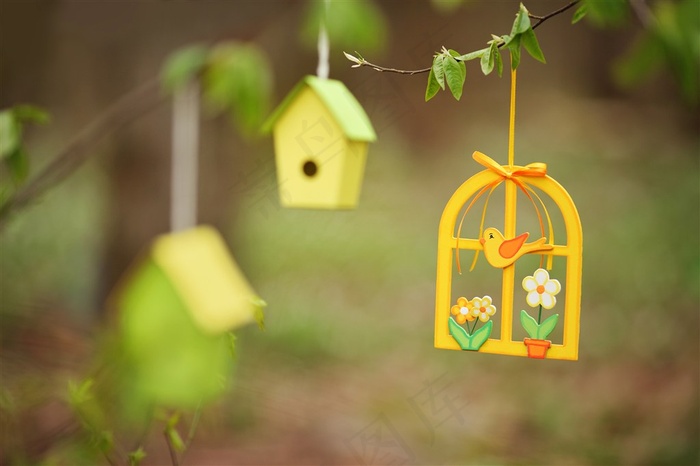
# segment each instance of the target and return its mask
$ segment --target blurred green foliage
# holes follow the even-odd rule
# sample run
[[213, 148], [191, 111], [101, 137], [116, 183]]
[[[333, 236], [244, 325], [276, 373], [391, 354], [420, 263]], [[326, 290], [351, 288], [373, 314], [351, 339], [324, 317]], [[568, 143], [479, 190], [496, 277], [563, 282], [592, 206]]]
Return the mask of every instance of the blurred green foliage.
[[629, 4], [628, 0], [607, 0], [603, 1], [597, 0], [582, 0], [581, 5], [574, 15], [575, 18], [579, 17], [584, 10], [586, 16], [589, 21], [598, 26], [605, 27], [615, 27], [624, 24], [629, 18]]
[[431, 2], [436, 9], [441, 12], [445, 13], [449, 13], [453, 12], [461, 6], [464, 0], [431, 0]]
[[146, 260], [128, 279], [128, 283], [116, 305], [120, 312], [119, 348], [115, 348], [124, 366], [123, 378], [128, 381], [132, 397], [142, 400], [137, 406], [152, 405], [194, 409], [203, 401], [210, 401], [224, 390], [231, 366], [230, 340], [227, 333], [220, 335], [207, 335], [197, 327], [175, 288], [163, 271], [151, 260]]
[[255, 45], [235, 42], [223, 42], [210, 48], [202, 45], [192, 45], [174, 52], [167, 60], [162, 71], [162, 83], [169, 92], [174, 92], [195, 78], [200, 79], [202, 84], [202, 91], [211, 114], [228, 113], [244, 135], [255, 135], [270, 107], [273, 78], [270, 64], [264, 52]]
[[697, 104], [700, 97], [700, 6], [696, 0], [684, 0], [679, 2], [661, 1], [656, 4], [649, 27], [642, 32], [633, 46], [617, 63], [614, 70], [617, 81], [623, 86], [634, 86], [647, 79], [653, 74], [665, 67], [670, 70], [676, 81], [685, 100], [692, 104]]
[[377, 50], [385, 43], [387, 26], [381, 10], [370, 0], [337, 1], [317, 0], [308, 0], [304, 21], [301, 27], [301, 35], [303, 43], [310, 47], [316, 47], [321, 23], [325, 26], [330, 42], [331, 48], [356, 50], [357, 49]]
[[[3, 161], [15, 186], [24, 182], [29, 174], [29, 159], [23, 143], [23, 133], [24, 125], [28, 123], [45, 124], [49, 122], [49, 115], [45, 110], [29, 105], [19, 105], [14, 107], [0, 111], [0, 161]], [[4, 199], [10, 190], [4, 181], [0, 185], [0, 200]]]

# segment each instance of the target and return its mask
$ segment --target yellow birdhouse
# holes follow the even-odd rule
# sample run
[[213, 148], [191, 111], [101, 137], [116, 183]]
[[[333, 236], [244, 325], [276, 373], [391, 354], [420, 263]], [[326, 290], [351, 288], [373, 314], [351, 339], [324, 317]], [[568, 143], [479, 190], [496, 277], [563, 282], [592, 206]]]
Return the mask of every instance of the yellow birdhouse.
[[279, 191], [281, 204], [286, 207], [329, 209], [347, 209], [356, 207], [360, 192], [366, 159], [368, 142], [376, 141], [376, 134], [366, 113], [357, 100], [341, 81], [307, 76], [292, 90], [269, 118], [263, 129], [273, 132]]
[[180, 406], [194, 406], [202, 399], [216, 395], [223, 387], [222, 382], [230, 371], [230, 344], [227, 331], [255, 321], [261, 314], [264, 303], [256, 294], [230, 255], [223, 240], [217, 231], [210, 227], [200, 226], [189, 230], [161, 236], [154, 241], [145, 258], [139, 261], [122, 282], [114, 301], [118, 312], [123, 351], [129, 372], [129, 379], [135, 390], [144, 397], [164, 404]]

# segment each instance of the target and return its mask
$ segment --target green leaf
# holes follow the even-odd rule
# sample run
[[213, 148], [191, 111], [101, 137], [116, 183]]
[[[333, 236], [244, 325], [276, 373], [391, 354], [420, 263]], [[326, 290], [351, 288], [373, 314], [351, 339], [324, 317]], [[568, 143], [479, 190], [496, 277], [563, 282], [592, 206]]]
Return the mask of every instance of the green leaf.
[[679, 2], [672, 2], [668, 1], [660, 2], [656, 5], [656, 22], [653, 32], [663, 46], [666, 63], [687, 101], [691, 103], [697, 103], [700, 96], [700, 48], [700, 17], [697, 13], [698, 1], [690, 0]]
[[362, 66], [363, 60], [343, 51], [344, 56], [350, 61], [354, 63], [354, 65], [352, 65], [353, 68]]
[[531, 28], [531, 24], [528, 11], [525, 6], [521, 2], [519, 10], [514, 21], [510, 35], [512, 38], [520, 34], [524, 33]]
[[167, 437], [169, 442], [176, 451], [182, 453], [185, 449], [185, 444], [181, 437], [179, 433], [174, 427], [168, 426], [165, 431]]
[[528, 334], [530, 338], [537, 339], [538, 325], [535, 319], [528, 314], [525, 310], [521, 310], [520, 317], [522, 326]]
[[92, 378], [88, 378], [81, 382], [80, 385], [73, 381], [72, 380], [68, 382], [69, 400], [70, 404], [74, 406], [78, 406], [93, 398], [92, 397], [92, 388], [94, 384], [94, 380]]
[[470, 348], [470, 337], [467, 331], [456, 322], [451, 315], [448, 322], [449, 333], [455, 338], [461, 349], [466, 350]]
[[490, 48], [489, 47], [475, 51], [456, 57], [454, 57], [462, 62], [464, 62], [476, 59], [480, 59], [484, 54], [488, 53], [488, 52]]
[[5, 160], [10, 172], [13, 181], [17, 184], [23, 183], [26, 179], [29, 173], [29, 159], [23, 147], [19, 146]]
[[475, 331], [472, 336], [471, 347], [472, 350], [477, 350], [487, 341], [491, 334], [493, 325], [493, 321], [489, 320], [483, 327]]
[[441, 89], [445, 90], [444, 69], [444, 55], [441, 54], [437, 54], [434, 59], [432, 67], [432, 71], [436, 80], [440, 86]]
[[12, 110], [18, 122], [29, 122], [37, 124], [47, 124], [50, 120], [50, 116], [48, 112], [41, 108], [32, 105], [23, 105], [14, 106]]
[[671, 72], [680, 88], [682, 94], [689, 103], [696, 103], [700, 97], [700, 82], [697, 78], [700, 72], [700, 17], [697, 13], [697, 0], [688, 0], [677, 3], [673, 2], [657, 2], [655, 13], [656, 21], [654, 27], [644, 32], [628, 50], [626, 54], [614, 64], [613, 71], [614, 78], [619, 85], [628, 87], [638, 85], [665, 65]]
[[180, 420], [181, 416], [180, 410], [176, 411], [168, 418], [164, 432], [167, 437], [170, 444], [177, 452], [181, 452], [185, 450], [185, 444], [180, 435], [177, 429], [177, 426]]
[[586, 3], [582, 3], [575, 11], [571, 21], [571, 24], [575, 24], [577, 23], [586, 16], [587, 12], [587, 5]]
[[626, 54], [615, 62], [612, 69], [614, 78], [617, 83], [624, 87], [629, 87], [637, 85], [654, 72], [658, 70], [664, 62], [665, 56], [663, 46], [656, 36], [650, 33], [645, 33], [627, 50]]
[[626, 22], [628, 16], [629, 10], [628, 0], [584, 0], [582, 7], [586, 6], [586, 15], [588, 19], [598, 26], [607, 27], [613, 27], [620, 26]]
[[270, 64], [263, 52], [254, 45], [242, 44], [234, 42], [220, 44], [210, 53], [210, 65], [205, 72], [204, 79], [204, 94], [211, 109], [215, 112], [228, 112], [233, 117], [234, 121], [245, 134], [252, 134], [259, 126], [268, 110], [272, 88], [272, 74]]
[[511, 39], [507, 46], [511, 54], [511, 69], [514, 70], [519, 66], [521, 54], [521, 46], [520, 48], [521, 36], [519, 35]]
[[264, 300], [260, 298], [255, 298], [254, 301], [254, 318], [256, 321], [260, 330], [265, 330], [265, 321], [264, 308], [268, 305]]
[[114, 437], [111, 431], [104, 430], [102, 431], [94, 431], [91, 440], [92, 444], [100, 451], [104, 453], [108, 453], [112, 451], [114, 447]]
[[425, 100], [426, 102], [433, 98], [436, 95], [440, 88], [440, 85], [435, 76], [433, 69], [431, 67], [428, 78], [425, 94]]
[[0, 160], [11, 155], [15, 152], [21, 141], [21, 126], [17, 120], [12, 109], [8, 109], [6, 110], [0, 111]]
[[462, 76], [462, 85], [464, 84], [466, 77], [466, 64], [458, 59], [461, 55], [460, 53], [455, 50], [449, 48], [448, 52], [451, 56], [457, 60]]
[[462, 55], [461, 54], [455, 50], [449, 48], [448, 53], [457, 61], [459, 65], [462, 76], [462, 85], [464, 84], [466, 77], [466, 64], [462, 61], [461, 61], [457, 58]]
[[174, 412], [167, 418], [166, 425], [166, 430], [169, 429], [174, 429], [179, 423], [181, 417], [181, 413], [179, 410]]
[[17, 408], [16, 402], [12, 394], [9, 390], [4, 387], [0, 387], [0, 411], [2, 411], [7, 415], [14, 416]]
[[444, 65], [447, 84], [455, 99], [459, 101], [461, 97], [466, 76], [465, 71], [457, 60], [451, 55], [446, 55]]
[[228, 340], [232, 358], [235, 359], [237, 358], [236, 340], [236, 336], [232, 332], [228, 332]]
[[495, 58], [496, 66], [499, 78], [500, 77], [502, 76], [503, 68], [503, 63], [500, 50], [499, 48], [496, 49]]
[[194, 45], [176, 51], [170, 55], [166, 61], [161, 73], [161, 77], [163, 85], [168, 91], [173, 91], [182, 87], [203, 71], [207, 62], [208, 50], [206, 47], [199, 45]]
[[320, 23], [324, 23], [331, 45], [343, 49], [354, 49], [377, 50], [385, 43], [386, 35], [386, 21], [382, 12], [372, 1], [366, 0], [338, 1], [331, 1], [327, 9], [325, 0], [311, 0], [305, 14], [301, 31], [302, 42], [311, 49], [316, 49], [319, 33]]
[[495, 55], [498, 54], [498, 47], [496, 43], [492, 42], [488, 52], [482, 55], [480, 62], [481, 68], [484, 75], [488, 75], [493, 71], [495, 64]]
[[432, 5], [441, 13], [452, 13], [457, 9], [463, 4], [464, 0], [431, 0]]
[[[141, 404], [151, 404], [186, 409], [195, 408], [202, 400], [207, 401], [221, 394], [221, 376], [230, 374], [231, 361], [229, 345], [225, 334], [210, 334], [202, 331], [193, 321], [189, 310], [175, 292], [165, 273], [151, 258], [142, 262], [139, 268], [130, 278], [129, 285], [122, 290], [119, 310], [120, 316], [119, 354], [123, 361], [124, 368], [129, 374], [128, 384], [133, 388], [133, 398], [137, 400], [136, 408]], [[124, 411], [132, 411], [134, 417], [139, 415], [130, 404], [124, 407]], [[166, 320], [168, 324], [167, 333], [161, 330]]]
[[141, 446], [137, 450], [133, 451], [128, 454], [128, 458], [129, 466], [139, 466], [140, 464], [147, 455]]
[[556, 326], [558, 320], [559, 314], [554, 314], [548, 318], [543, 321], [538, 327], [537, 334], [537, 338], [542, 340], [546, 339]]
[[536, 36], [534, 31], [530, 28], [529, 30], [522, 34], [522, 43], [525, 48], [531, 56], [542, 63], [546, 63], [546, 61], [542, 51], [541, 50]]

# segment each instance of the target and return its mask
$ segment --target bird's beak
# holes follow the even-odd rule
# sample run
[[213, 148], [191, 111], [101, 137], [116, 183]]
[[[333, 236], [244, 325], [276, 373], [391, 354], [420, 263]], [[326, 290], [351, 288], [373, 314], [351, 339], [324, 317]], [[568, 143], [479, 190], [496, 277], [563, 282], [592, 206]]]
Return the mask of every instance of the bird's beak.
[[479, 241], [482, 246], [484, 245], [485, 241], [485, 239], [484, 238], [480, 238]]

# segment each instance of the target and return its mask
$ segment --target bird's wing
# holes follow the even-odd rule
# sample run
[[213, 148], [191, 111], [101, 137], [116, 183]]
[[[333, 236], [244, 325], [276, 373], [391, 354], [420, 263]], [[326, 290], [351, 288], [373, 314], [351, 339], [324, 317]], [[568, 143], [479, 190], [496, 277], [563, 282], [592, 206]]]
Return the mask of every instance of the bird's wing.
[[499, 252], [502, 257], [507, 259], [512, 258], [516, 255], [523, 245], [529, 236], [529, 233], [526, 232], [512, 239], [506, 240], [503, 241], [499, 248]]

